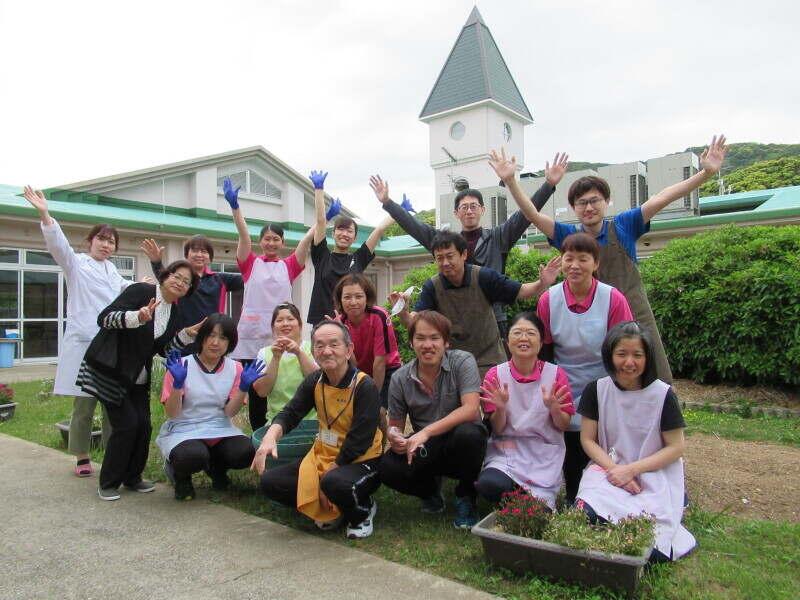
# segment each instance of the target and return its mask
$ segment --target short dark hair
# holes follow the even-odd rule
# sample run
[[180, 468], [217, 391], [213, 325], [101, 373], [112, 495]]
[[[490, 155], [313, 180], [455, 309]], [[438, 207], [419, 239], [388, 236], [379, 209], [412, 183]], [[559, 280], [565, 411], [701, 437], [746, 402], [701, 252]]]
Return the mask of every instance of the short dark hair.
[[354, 229], [354, 232], [357, 236], [358, 230], [358, 226], [354, 219], [343, 215], [338, 216], [334, 222], [333, 229], [349, 229], [351, 225]]
[[186, 260], [176, 260], [163, 269], [157, 277], [159, 285], [161, 284], [171, 275], [181, 268], [185, 268], [190, 271], [192, 280], [188, 290], [184, 297], [188, 297], [192, 295], [199, 284], [200, 279], [193, 269], [190, 263]]
[[409, 344], [412, 344], [416, 330], [417, 324], [421, 321], [428, 323], [441, 334], [445, 342], [450, 342], [451, 322], [445, 315], [433, 310], [423, 310], [416, 312], [408, 329], [408, 336]]
[[537, 329], [539, 333], [540, 339], [543, 343], [545, 332], [544, 324], [535, 312], [531, 311], [523, 311], [514, 315], [508, 325], [508, 330], [510, 330], [515, 324], [522, 320], [530, 321]]
[[595, 261], [599, 261], [600, 251], [599, 245], [594, 237], [584, 232], [576, 232], [565, 237], [562, 242], [560, 250], [562, 254], [568, 252], [581, 252], [590, 253], [594, 257]]
[[281, 310], [288, 310], [297, 321], [298, 321], [302, 330], [303, 321], [298, 308], [292, 303], [288, 302], [284, 302], [275, 306], [271, 318], [271, 326], [274, 326], [276, 320]]
[[328, 325], [336, 326], [342, 332], [345, 343], [349, 345], [353, 343], [351, 334], [347, 326], [339, 321], [330, 319], [324, 319], [313, 326], [311, 333], [312, 344], [316, 333], [321, 327]]
[[229, 316], [222, 313], [213, 313], [207, 317], [199, 329], [195, 341], [195, 346], [198, 354], [202, 351], [202, 347], [205, 340], [212, 333], [215, 326], [219, 325], [223, 336], [228, 339], [228, 347], [225, 353], [226, 355], [233, 351], [238, 342], [238, 335], [236, 322]]
[[442, 230], [436, 232], [431, 242], [430, 250], [433, 255], [436, 250], [442, 250], [452, 246], [461, 254], [468, 249], [467, 243], [465, 239], [461, 234], [450, 231], [440, 231]]
[[108, 224], [97, 224], [90, 230], [86, 238], [87, 242], [91, 243], [94, 237], [100, 236], [102, 238], [113, 238], [115, 245], [115, 252], [118, 248], [119, 244], [119, 235], [117, 229]]
[[188, 253], [190, 249], [200, 250], [204, 250], [209, 254], [210, 260], [213, 261], [214, 255], [213, 247], [211, 242], [205, 235], [195, 235], [185, 241], [183, 245], [184, 258], [188, 257]]
[[586, 193], [594, 189], [598, 191], [607, 202], [610, 198], [610, 188], [606, 180], [597, 176], [584, 176], [574, 181], [571, 185], [568, 191], [568, 202], [574, 209], [574, 204], [576, 199]]
[[261, 228], [259, 236], [260, 241], [268, 231], [277, 234], [283, 241], [284, 237], [284, 230], [282, 226], [275, 224], [271, 223], [267, 223]]
[[648, 331], [637, 321], [625, 321], [617, 324], [608, 331], [601, 347], [601, 354], [605, 370], [614, 379], [616, 372], [613, 362], [613, 354], [616, 347], [623, 339], [640, 339], [645, 352], [645, 367], [642, 377], [641, 384], [643, 388], [648, 386], [657, 379], [655, 357], [653, 349], [652, 339]]
[[357, 285], [362, 288], [366, 296], [366, 307], [369, 308], [375, 305], [377, 300], [376, 290], [370, 280], [362, 273], [352, 273], [342, 276], [334, 288], [333, 297], [336, 309], [344, 313], [341, 301], [344, 286]]
[[454, 203], [454, 209], [457, 210], [461, 201], [467, 197], [474, 197], [479, 203], [483, 208], [484, 204], [483, 196], [479, 190], [469, 188], [461, 191], [455, 196]]

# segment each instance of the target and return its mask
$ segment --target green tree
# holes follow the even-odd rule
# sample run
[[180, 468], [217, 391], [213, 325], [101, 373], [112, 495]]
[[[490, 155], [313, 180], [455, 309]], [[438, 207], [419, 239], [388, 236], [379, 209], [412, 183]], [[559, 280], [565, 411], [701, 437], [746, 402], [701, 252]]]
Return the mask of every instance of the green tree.
[[[732, 192], [742, 192], [763, 189], [771, 189], [788, 186], [800, 185], [800, 156], [792, 156], [759, 162], [732, 172], [723, 176], [725, 186]], [[719, 194], [717, 179], [712, 179], [701, 186], [701, 195], [706, 196]]]
[[[428, 209], [426, 210], [422, 210], [416, 213], [416, 217], [421, 221], [434, 227], [436, 223], [436, 218], [435, 209]], [[393, 237], [407, 234], [397, 223], [394, 223], [386, 229], [384, 237]]]

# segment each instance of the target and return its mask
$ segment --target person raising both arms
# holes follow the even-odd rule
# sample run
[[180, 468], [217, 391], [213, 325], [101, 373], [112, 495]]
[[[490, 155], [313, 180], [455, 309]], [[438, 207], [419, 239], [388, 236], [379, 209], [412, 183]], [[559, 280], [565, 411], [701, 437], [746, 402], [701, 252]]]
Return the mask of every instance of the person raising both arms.
[[340, 201], [336, 199], [326, 214], [324, 184], [328, 172], [312, 171], [309, 177], [314, 186], [315, 211], [316, 221], [311, 257], [315, 271], [313, 288], [307, 321], [313, 325], [334, 314], [333, 289], [340, 278], [348, 274], [363, 272], [375, 257], [374, 251], [387, 227], [395, 222], [391, 217], [384, 220], [372, 231], [368, 238], [355, 252], [351, 253], [350, 248], [357, 238], [358, 226], [352, 218], [339, 215], [334, 222], [333, 230], [334, 250], [328, 248], [326, 233], [326, 224], [340, 209]]
[[[454, 214], [461, 224], [461, 234], [467, 242], [467, 263], [483, 266], [504, 274], [508, 254], [524, 234], [531, 223], [522, 211], [517, 211], [503, 223], [491, 228], [482, 227], [481, 222], [485, 209], [483, 197], [479, 190], [469, 189], [458, 192], [455, 198]], [[384, 181], [378, 174], [370, 178], [370, 184], [376, 196], [384, 208], [402, 228], [425, 248], [432, 253], [432, 242], [439, 230], [410, 215], [405, 208], [390, 199], [388, 182]], [[555, 190], [555, 186], [560, 182], [566, 170], [567, 164], [566, 157], [563, 156], [545, 169], [545, 181], [530, 200], [538, 208], [542, 207]], [[493, 309], [500, 332], [504, 338], [507, 333], [507, 317], [505, 311], [505, 305], [501, 302], [495, 302]]]
[[529, 202], [516, 177], [516, 163], [514, 157], [507, 159], [504, 153], [492, 152], [489, 163], [511, 192], [519, 207], [536, 227], [545, 234], [553, 247], [560, 248], [564, 238], [577, 231], [584, 231], [596, 238], [601, 250], [598, 280], [616, 288], [625, 295], [633, 311], [634, 316], [650, 333], [653, 345], [656, 367], [659, 378], [668, 383], [672, 381], [672, 373], [637, 266], [636, 240], [649, 231], [652, 218], [672, 202], [690, 193], [719, 172], [727, 151], [725, 135], [715, 136], [700, 157], [701, 170], [687, 179], [663, 189], [640, 206], [622, 212], [609, 219], [605, 218], [610, 199], [610, 187], [604, 179], [594, 176], [582, 177], [572, 184], [568, 193], [568, 201], [580, 222], [579, 226], [558, 222], [539, 211], [541, 207]]
[[[271, 317], [277, 305], [291, 301], [291, 285], [302, 271], [315, 230], [311, 228], [299, 243], [295, 251], [285, 258], [281, 258], [280, 253], [284, 246], [284, 231], [282, 227], [271, 223], [263, 226], [259, 235], [259, 245], [263, 255], [258, 256], [253, 252], [250, 234], [238, 201], [239, 188], [234, 188], [229, 178], [224, 178], [223, 185], [225, 199], [231, 207], [234, 221], [238, 232], [237, 261], [244, 283], [244, 298], [237, 330], [238, 343], [230, 357], [239, 360], [246, 366], [254, 359], [259, 351], [272, 343]], [[251, 386], [249, 393], [249, 420], [254, 431], [266, 423], [263, 402]]]

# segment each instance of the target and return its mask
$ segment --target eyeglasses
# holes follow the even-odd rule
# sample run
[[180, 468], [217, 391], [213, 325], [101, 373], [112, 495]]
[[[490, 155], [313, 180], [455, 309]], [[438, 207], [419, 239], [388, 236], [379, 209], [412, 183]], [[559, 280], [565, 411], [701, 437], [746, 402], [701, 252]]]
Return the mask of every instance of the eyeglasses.
[[477, 212], [483, 207], [477, 203], [463, 203], [458, 205], [457, 211], [462, 213], [471, 212]]
[[519, 340], [524, 338], [529, 339], [533, 339], [539, 337], [539, 333], [538, 330], [511, 330], [509, 333], [509, 339]]
[[585, 209], [590, 204], [593, 208], [598, 206], [605, 199], [597, 197], [592, 198], [579, 200], [574, 203], [575, 208]]
[[177, 282], [187, 287], [191, 285], [192, 281], [191, 279], [187, 279], [173, 272], [172, 277], [176, 282]]

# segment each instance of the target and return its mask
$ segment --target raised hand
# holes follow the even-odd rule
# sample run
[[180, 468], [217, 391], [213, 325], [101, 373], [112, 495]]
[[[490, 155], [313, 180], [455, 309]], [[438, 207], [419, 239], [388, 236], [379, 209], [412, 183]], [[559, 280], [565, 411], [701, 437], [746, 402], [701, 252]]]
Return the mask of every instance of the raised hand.
[[206, 320], [208, 318], [206, 317], [199, 322], [192, 326], [184, 328], [184, 330], [189, 337], [194, 338], [196, 337], [198, 333], [200, 328]]
[[188, 373], [187, 361], [182, 361], [180, 352], [176, 351], [169, 352], [169, 354], [165, 364], [167, 371], [172, 375], [173, 381], [172, 387], [179, 390], [183, 389]]
[[484, 401], [492, 402], [495, 405], [496, 409], [501, 411], [505, 409], [509, 400], [508, 384], [503, 384], [502, 387], [495, 383], [493, 384], [487, 383], [485, 387], [481, 385], [481, 396]]
[[413, 207], [409, 198], [408, 199], [406, 195], [404, 192], [403, 197], [401, 204], [401, 207], [409, 213], [415, 213], [417, 212]]
[[546, 181], [552, 186], [556, 186], [561, 180], [567, 171], [568, 165], [568, 160], [569, 156], [565, 153], [556, 153], [552, 166], [547, 161], [544, 172]]
[[549, 409], [556, 407], [570, 415], [576, 413], [569, 398], [569, 388], [565, 384], [556, 389], [554, 386], [549, 389], [542, 387], [542, 397], [544, 405]]
[[320, 171], [312, 170], [309, 176], [309, 178], [312, 182], [314, 189], [323, 190], [324, 188], [324, 183], [327, 176], [329, 172], [324, 172]]
[[155, 310], [158, 305], [161, 301], [158, 301], [154, 298], [149, 301], [148, 305], [144, 306], [138, 310], [138, 318], [140, 323], [143, 324], [153, 319], [154, 318]]
[[507, 158], [505, 152], [504, 148], [501, 148], [501, 152], [499, 155], [496, 150], [492, 150], [489, 155], [489, 164], [491, 167], [502, 181], [507, 183], [508, 181], [513, 180], [516, 174], [516, 161], [515, 157]]
[[30, 186], [25, 186], [23, 195], [28, 202], [41, 213], [48, 213], [48, 203], [43, 193], [39, 190], [35, 190]]
[[550, 259], [546, 265], [539, 265], [539, 280], [544, 286], [549, 287], [554, 284], [561, 270], [561, 256], [559, 255]]
[[341, 211], [341, 203], [338, 197], [332, 200], [332, 201], [327, 211], [326, 212], [325, 217], [326, 221], [329, 221], [339, 214]]
[[140, 243], [140, 248], [146, 255], [151, 262], [159, 262], [162, 260], [164, 248], [163, 246], [159, 246], [155, 240], [151, 238], [146, 238]]
[[390, 200], [389, 195], [389, 189], [388, 182], [383, 181], [379, 175], [374, 175], [370, 177], [370, 185], [378, 200], [385, 205]]
[[727, 152], [728, 148], [725, 144], [726, 140], [725, 135], [721, 134], [713, 137], [711, 143], [702, 153], [700, 159], [701, 168], [709, 174], [713, 175], [719, 172]]
[[223, 181], [223, 190], [225, 198], [229, 205], [230, 205], [231, 209], [235, 210], [239, 208], [238, 199], [238, 194], [242, 186], [239, 186], [234, 189], [230, 177], [225, 177]]
[[239, 389], [244, 392], [248, 391], [253, 383], [258, 379], [263, 376], [264, 363], [260, 360], [257, 359], [247, 365], [243, 370], [240, 376], [239, 385]]

